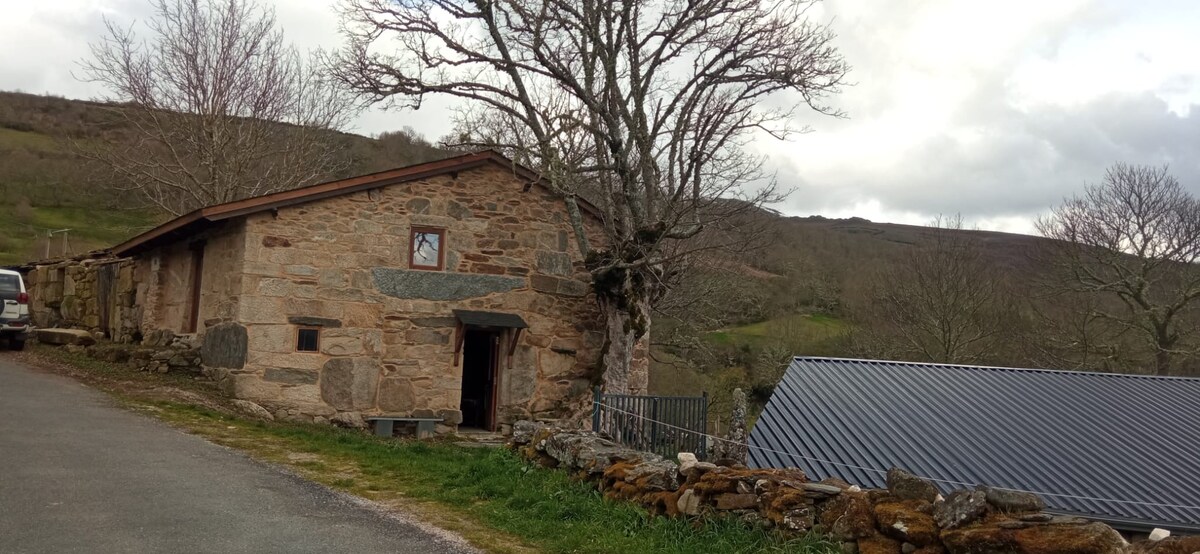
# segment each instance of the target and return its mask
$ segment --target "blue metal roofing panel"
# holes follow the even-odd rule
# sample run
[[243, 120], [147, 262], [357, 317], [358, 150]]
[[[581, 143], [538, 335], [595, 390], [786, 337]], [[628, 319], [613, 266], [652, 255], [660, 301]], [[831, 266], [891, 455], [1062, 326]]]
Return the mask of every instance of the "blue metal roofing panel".
[[979, 484], [1041, 492], [1049, 510], [1086, 516], [1126, 529], [1155, 526], [1181, 531], [1200, 531], [1200, 383], [1199, 379], [826, 358], [795, 358], [751, 433], [750, 466], [755, 467], [800, 467], [814, 479], [835, 476], [867, 487], [885, 487], [884, 471], [898, 466], [936, 481], [943, 492]]

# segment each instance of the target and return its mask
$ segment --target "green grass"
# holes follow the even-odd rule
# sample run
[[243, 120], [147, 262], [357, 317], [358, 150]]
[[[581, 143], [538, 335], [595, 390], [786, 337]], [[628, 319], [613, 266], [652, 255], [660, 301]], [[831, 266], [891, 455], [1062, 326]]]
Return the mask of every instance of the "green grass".
[[[71, 229], [67, 236], [71, 254], [80, 254], [93, 250], [112, 246], [153, 226], [156, 219], [145, 213], [84, 206], [34, 207], [30, 218], [23, 220], [18, 216], [16, 206], [8, 202], [12, 199], [0, 199], [0, 265], [20, 263], [45, 258], [45, 236], [48, 229]], [[62, 234], [55, 234], [50, 245], [51, 257], [62, 256], [63, 242]]]
[[287, 450], [315, 455], [326, 461], [306, 460], [297, 465], [328, 477], [317, 478], [328, 485], [367, 496], [389, 490], [400, 491], [406, 497], [435, 502], [491, 528], [517, 538], [538, 551], [556, 553], [815, 553], [834, 552], [830, 545], [814, 537], [788, 539], [772, 532], [751, 529], [732, 519], [692, 520], [654, 517], [633, 504], [606, 500], [590, 484], [573, 480], [561, 471], [533, 467], [507, 450], [465, 447], [441, 442], [390, 441], [322, 426], [252, 422], [185, 405], [167, 404], [164, 417], [207, 435], [206, 429], [225, 430], [232, 426], [238, 429], [234, 446], [246, 439], [255, 444], [284, 445]]
[[776, 344], [804, 349], [808, 346], [814, 346], [843, 334], [849, 329], [849, 324], [833, 316], [818, 314], [793, 314], [742, 326], [709, 333], [706, 338], [715, 344], [739, 346], [746, 345], [758, 347]]
[[52, 137], [41, 133], [29, 131], [24, 131], [2, 127], [0, 127], [0, 146], [14, 148], [18, 147], [38, 152], [57, 152], [61, 150], [61, 145]]
[[[709, 363], [688, 352], [673, 352], [666, 348], [655, 347], [651, 363], [649, 390], [651, 394], [692, 396], [707, 392], [710, 398], [710, 413], [715, 418], [726, 418], [732, 391], [738, 387], [745, 391], [773, 387], [783, 367], [775, 367], [772, 359], [782, 363], [790, 355], [832, 356], [844, 354], [844, 338], [851, 328], [850, 323], [831, 315], [814, 313], [810, 314], [792, 314], [754, 323], [707, 333], [702, 336], [714, 354], [710, 359], [715, 363]], [[752, 420], [761, 406], [752, 406]]]
[[[46, 235], [49, 230], [69, 229], [67, 245], [69, 249], [64, 252], [63, 234], [56, 234], [50, 241], [50, 257], [79, 254], [111, 246], [153, 226], [156, 222], [155, 216], [145, 212], [111, 207], [113, 201], [91, 181], [91, 174], [84, 161], [72, 153], [62, 138], [38, 132], [0, 127], [0, 159], [9, 163], [0, 165], [0, 265], [16, 264], [46, 257]], [[25, 208], [17, 207], [24, 202]]]
[[444, 441], [412, 441], [379, 439], [368, 434], [319, 425], [250, 420], [191, 403], [163, 399], [162, 385], [202, 392], [212, 387], [184, 375], [139, 373], [124, 365], [97, 361], [58, 349], [36, 346], [30, 354], [57, 363], [53, 369], [65, 370], [113, 394], [132, 409], [147, 413], [217, 443], [242, 450], [259, 459], [285, 465], [304, 476], [334, 488], [404, 510], [464, 536], [474, 544], [490, 552], [605, 553], [837, 553], [833, 545], [814, 536], [796, 538], [750, 527], [731, 519], [676, 519], [653, 516], [634, 504], [607, 500], [589, 484], [571, 479], [564, 471], [537, 468], [504, 449], [467, 447]]

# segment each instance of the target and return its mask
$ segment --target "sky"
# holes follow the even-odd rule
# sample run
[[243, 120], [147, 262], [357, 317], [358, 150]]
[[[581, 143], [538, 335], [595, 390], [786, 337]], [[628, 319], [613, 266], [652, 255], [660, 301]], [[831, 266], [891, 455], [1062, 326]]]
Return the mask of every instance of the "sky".
[[[990, 230], [1031, 233], [1035, 219], [1063, 199], [1102, 179], [1105, 168], [1115, 162], [1167, 165], [1184, 186], [1200, 196], [1200, 2], [1192, 0], [904, 0], [826, 0], [809, 12], [812, 19], [829, 24], [838, 36], [835, 43], [852, 67], [849, 86], [831, 102], [848, 115], [841, 119], [808, 113], [797, 114], [797, 123], [811, 126], [811, 132], [781, 142], [764, 136], [752, 144], [789, 197], [774, 208], [788, 215], [858, 216], [877, 221], [924, 224], [940, 214], [961, 214], [968, 224]], [[102, 37], [104, 16], [129, 26], [150, 14], [146, 0], [0, 0], [0, 89], [92, 99], [104, 92], [76, 78], [78, 61], [88, 56], [88, 44]], [[289, 40], [302, 49], [336, 49], [341, 43], [334, 0], [275, 0], [276, 15]], [[432, 101], [417, 111], [368, 110], [348, 130], [368, 135], [408, 127], [433, 140], [449, 131], [448, 101]]]

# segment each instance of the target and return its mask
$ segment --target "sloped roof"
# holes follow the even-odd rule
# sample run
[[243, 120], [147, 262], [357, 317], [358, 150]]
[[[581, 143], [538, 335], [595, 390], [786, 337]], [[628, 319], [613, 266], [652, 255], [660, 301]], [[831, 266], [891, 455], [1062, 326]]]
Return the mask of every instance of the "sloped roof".
[[464, 310], [454, 309], [452, 312], [456, 318], [460, 320], [463, 324], [487, 327], [499, 327], [523, 329], [528, 328], [528, 325], [520, 315], [510, 313]]
[[[350, 178], [316, 184], [289, 190], [206, 207], [178, 217], [112, 248], [111, 253], [116, 256], [126, 256], [191, 235], [217, 222], [255, 213], [420, 179], [467, 170], [487, 164], [496, 164], [513, 171], [515, 176], [529, 183], [544, 185], [539, 175], [492, 149]], [[581, 199], [580, 206], [583, 211], [598, 217], [598, 211], [591, 205]]]
[[934, 480], [944, 492], [977, 484], [1040, 492], [1051, 512], [1076, 514], [1104, 521], [1120, 529], [1137, 530], [1158, 527], [1200, 533], [1200, 383], [1197, 379], [826, 358], [795, 358], [753, 429], [750, 441], [751, 467], [800, 467], [814, 479], [836, 476], [864, 486], [885, 487], [884, 470], [897, 466]]

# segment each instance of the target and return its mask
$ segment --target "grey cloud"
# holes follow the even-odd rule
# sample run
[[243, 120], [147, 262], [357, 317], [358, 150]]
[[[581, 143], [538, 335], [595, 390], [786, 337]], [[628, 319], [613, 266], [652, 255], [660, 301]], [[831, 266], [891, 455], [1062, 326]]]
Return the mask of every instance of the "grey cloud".
[[[1193, 92], [1198, 75], [1180, 75], [1161, 84], [1159, 90], [1135, 94], [1109, 94], [1079, 105], [1018, 108], [1011, 102], [1008, 79], [1021, 62], [1033, 58], [1054, 59], [1064, 44], [1081, 41], [1122, 20], [1126, 4], [1097, 0], [1031, 31], [1018, 48], [999, 53], [984, 66], [965, 67], [953, 78], [974, 88], [946, 126], [930, 138], [906, 150], [904, 159], [885, 167], [874, 161], [839, 152], [844, 164], [816, 173], [802, 148], [771, 160], [767, 169], [776, 171], [779, 184], [796, 191], [780, 209], [797, 214], [843, 211], [856, 204], [876, 200], [888, 211], [929, 215], [960, 212], [969, 219], [1036, 214], [1102, 176], [1104, 168], [1115, 162], [1168, 164], [1185, 185], [1200, 195], [1200, 105], [1184, 116], [1170, 112], [1164, 99]], [[915, 108], [903, 105], [906, 74], [924, 70], [899, 47], [919, 25], [923, 10], [939, 7], [937, 2], [873, 2], [855, 9], [853, 0], [823, 2], [811, 15], [830, 22], [839, 36], [835, 42], [854, 69], [848, 79], [856, 84], [831, 100], [834, 106], [845, 110], [851, 118], [842, 120], [801, 112], [796, 122], [813, 128], [818, 138], [856, 129], [884, 117]], [[87, 56], [87, 42], [98, 40], [102, 30], [101, 11], [94, 3], [64, 1], [37, 8], [40, 19], [33, 25], [0, 25], [0, 45], [39, 44], [0, 60], [0, 88], [52, 93], [79, 98], [95, 97], [100, 91], [71, 77], [77, 60]], [[341, 47], [332, 2], [303, 4], [280, 0], [273, 4], [288, 37], [302, 49]], [[448, 132], [452, 100], [434, 99], [421, 111], [383, 111], [379, 106], [361, 115], [351, 131], [369, 134], [411, 127], [433, 140]], [[146, 0], [109, 0], [105, 9], [118, 22], [144, 21], [150, 12]], [[1173, 13], [1167, 5], [1152, 5], [1145, 10]], [[934, 46], [951, 50], [957, 45], [933, 39]], [[970, 20], [955, 23], [980, 26], [989, 22]]]
[[1195, 106], [1186, 117], [1171, 112], [1164, 101], [1150, 93], [1130, 95], [1111, 94], [1075, 107], [1044, 106], [1025, 112], [1013, 108], [968, 110], [971, 115], [956, 129], [979, 133], [987, 139], [966, 142], [944, 133], [922, 144], [910, 157], [884, 175], [859, 173], [853, 166], [830, 181], [814, 182], [794, 173], [780, 173], [780, 183], [796, 185], [796, 193], [787, 210], [802, 213], [841, 208], [867, 198], [875, 199], [892, 210], [924, 214], [961, 213], [970, 219], [1039, 213], [1102, 177], [1104, 169], [1115, 162], [1158, 165], [1167, 164], [1184, 185], [1200, 196], [1200, 106]]
[[[1124, 7], [1100, 1], [1085, 4], [1065, 17], [1043, 23], [1018, 47], [987, 61], [988, 65], [965, 68], [956, 79], [973, 87], [968, 97], [935, 135], [907, 149], [902, 159], [883, 167], [879, 161], [844, 154], [845, 163], [833, 168], [806, 158], [806, 152], [796, 147], [792, 156], [778, 156], [769, 162], [782, 186], [795, 191], [779, 209], [797, 215], [845, 210], [860, 203], [878, 202], [886, 212], [920, 214], [961, 213], [970, 220], [1013, 216], [1030, 218], [1101, 178], [1105, 168], [1113, 163], [1170, 164], [1173, 174], [1199, 195], [1200, 191], [1200, 105], [1183, 116], [1170, 111], [1165, 98], [1192, 90], [1196, 75], [1180, 75], [1146, 92], [1105, 95], [1077, 105], [1037, 105], [1023, 109], [1015, 104], [1009, 80], [1017, 67], [1032, 58], [1054, 59], [1065, 43], [1080, 41], [1122, 21]], [[882, 117], [911, 110], [897, 92], [911, 71], [924, 71], [892, 44], [915, 25], [909, 3], [886, 3], [865, 14], [840, 13], [832, 1], [829, 14], [839, 35], [838, 45], [855, 69], [850, 77], [856, 84], [835, 101], [851, 119], [833, 120], [805, 114], [801, 120], [815, 129], [817, 138], [857, 128]], [[914, 129], [916, 136], [927, 130]]]

